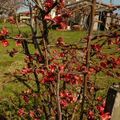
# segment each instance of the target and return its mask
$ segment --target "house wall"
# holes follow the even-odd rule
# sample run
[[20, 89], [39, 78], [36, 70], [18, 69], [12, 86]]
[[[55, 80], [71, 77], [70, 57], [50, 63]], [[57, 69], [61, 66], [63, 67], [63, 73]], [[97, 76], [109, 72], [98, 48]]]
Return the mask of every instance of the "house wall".
[[111, 20], [112, 20], [111, 17], [110, 13], [107, 13], [106, 23], [105, 28], [108, 30], [110, 26]]
[[94, 22], [93, 30], [96, 31], [98, 30], [98, 27], [99, 15], [96, 15], [94, 19], [95, 23]]
[[22, 16], [21, 14], [20, 19], [20, 21], [26, 20], [30, 20], [30, 17], [28, 16]]
[[52, 11], [50, 13], [52, 18], [54, 18], [56, 15], [56, 9], [52, 9]]

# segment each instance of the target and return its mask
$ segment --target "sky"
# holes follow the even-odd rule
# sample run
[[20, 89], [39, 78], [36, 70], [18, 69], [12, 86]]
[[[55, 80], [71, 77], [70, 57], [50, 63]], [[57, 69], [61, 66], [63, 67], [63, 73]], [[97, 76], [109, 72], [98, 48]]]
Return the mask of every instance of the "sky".
[[[120, 5], [120, 0], [112, 0], [112, 4], [116, 5]], [[107, 4], [110, 3], [110, 0], [96, 0], [98, 1], [102, 1], [102, 2]], [[28, 10], [29, 9], [27, 9], [23, 7], [17, 12], [20, 12]], [[120, 10], [119, 10], [115, 11], [115, 12], [120, 14]]]
[[[120, 0], [111, 0], [112, 2], [112, 4], [116, 5], [120, 5]], [[102, 2], [107, 4], [110, 3], [110, 0], [102, 0]], [[120, 14], [120, 9], [113, 12]]]
[[[120, 5], [120, 0], [112, 0], [112, 3], [116, 5]], [[101, 0], [105, 3], [110, 3], [110, 0]]]
[[[112, 4], [116, 5], [120, 5], [120, 0], [112, 0]], [[105, 3], [110, 3], [110, 0], [101, 0]], [[113, 11], [116, 13], [120, 14], [120, 8], [119, 10]]]

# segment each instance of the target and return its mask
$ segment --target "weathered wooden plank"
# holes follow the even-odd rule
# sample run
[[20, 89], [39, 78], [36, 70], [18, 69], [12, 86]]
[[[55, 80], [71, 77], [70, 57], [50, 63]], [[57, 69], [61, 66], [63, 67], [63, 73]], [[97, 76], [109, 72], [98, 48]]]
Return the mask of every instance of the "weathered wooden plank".
[[120, 92], [118, 92], [116, 96], [114, 106], [112, 111], [112, 115], [110, 116], [112, 116], [111, 120], [120, 120]]
[[109, 112], [111, 115], [111, 120], [120, 120], [120, 84], [116, 84], [114, 85], [109, 88], [106, 101], [105, 112]]

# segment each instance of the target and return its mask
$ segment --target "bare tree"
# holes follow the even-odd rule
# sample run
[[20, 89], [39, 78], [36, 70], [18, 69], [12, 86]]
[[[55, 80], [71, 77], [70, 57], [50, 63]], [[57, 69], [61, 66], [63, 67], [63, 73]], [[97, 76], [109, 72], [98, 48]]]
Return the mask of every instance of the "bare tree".
[[14, 10], [15, 12], [18, 8], [19, 10], [20, 2], [21, 4], [22, 0], [3, 0], [5, 1], [1, 0], [0, 1], [0, 15], [10, 15], [14, 13]]

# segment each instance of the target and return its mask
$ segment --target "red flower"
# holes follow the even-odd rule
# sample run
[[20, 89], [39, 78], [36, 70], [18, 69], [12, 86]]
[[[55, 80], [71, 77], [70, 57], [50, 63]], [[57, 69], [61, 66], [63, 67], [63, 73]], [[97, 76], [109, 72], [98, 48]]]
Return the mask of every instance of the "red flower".
[[22, 108], [18, 110], [18, 116], [22, 116], [26, 113], [25, 112], [24, 108]]
[[55, 75], [53, 72], [49, 71], [48, 70], [42, 80], [42, 83], [50, 83], [55, 81], [56, 80]]
[[21, 74], [25, 75], [33, 72], [32, 68], [28, 68], [26, 67], [22, 69]]
[[94, 74], [96, 71], [94, 67], [90, 67], [88, 73], [90, 74]]
[[9, 45], [9, 42], [6, 40], [2, 40], [2, 44], [5, 48], [6, 47]]
[[29, 101], [29, 97], [27, 95], [23, 95], [23, 99], [27, 104]]
[[52, 73], [55, 72], [56, 68], [56, 65], [54, 64], [52, 65], [50, 65], [49, 68]]
[[101, 62], [100, 65], [102, 68], [107, 68], [107, 64], [105, 62]]
[[102, 106], [97, 106], [98, 111], [99, 109], [100, 114], [104, 114], [104, 107]]
[[75, 95], [74, 95], [69, 91], [65, 90], [65, 91], [60, 92], [61, 102], [60, 102], [63, 107], [67, 107], [69, 103], [71, 103], [76, 102], [77, 98]]
[[16, 46], [21, 46], [22, 44], [22, 43], [19, 39], [23, 37], [22, 36], [21, 34], [20, 34], [16, 36], [16, 40], [17, 38], [18, 40], [16, 42]]
[[15, 24], [16, 22], [13, 16], [11, 16], [9, 17], [9, 21], [11, 24]]
[[16, 42], [16, 46], [21, 46], [22, 45], [21, 41], [17, 40]]
[[62, 51], [60, 54], [60, 57], [65, 57], [65, 55]]
[[59, 24], [63, 21], [62, 16], [57, 16], [53, 19], [56, 24]]
[[88, 113], [88, 119], [90, 120], [94, 120], [94, 112], [90, 110]]
[[47, 14], [49, 15], [45, 15], [44, 19], [47, 20], [53, 21], [52, 20], [52, 19], [51, 15]]
[[101, 120], [110, 120], [111, 119], [111, 115], [109, 113], [105, 113], [101, 115]]
[[34, 118], [35, 116], [35, 112], [34, 111], [30, 111], [30, 113], [29, 113], [31, 118]]
[[8, 29], [4, 27], [3, 27], [1, 31], [0, 30], [0, 34], [2, 34], [4, 36], [8, 35], [9, 33]]
[[116, 60], [116, 64], [119, 65], [120, 65], [120, 58], [119, 58]]
[[61, 106], [63, 107], [67, 107], [68, 106], [68, 102], [64, 99], [60, 101]]
[[45, 8], [47, 8], [48, 9], [52, 7], [54, 3], [53, 0], [47, 0], [44, 2]]
[[63, 29], [67, 29], [67, 23], [65, 22], [60, 22], [60, 28]]
[[63, 75], [64, 79], [64, 81], [67, 83], [74, 84], [78, 85], [77, 84], [81, 83], [82, 79], [80, 75], [70, 74], [71, 73], [67, 73]]
[[65, 67], [65, 65], [61, 65], [59, 66], [60, 72], [62, 72], [63, 74]]
[[93, 44], [95, 45], [91, 45], [92, 49], [96, 51], [97, 52], [99, 52], [101, 49], [101, 45], [97, 44]]

